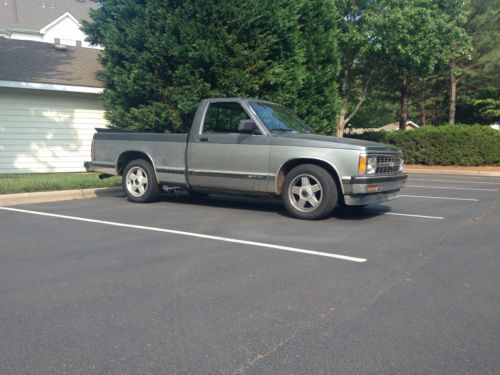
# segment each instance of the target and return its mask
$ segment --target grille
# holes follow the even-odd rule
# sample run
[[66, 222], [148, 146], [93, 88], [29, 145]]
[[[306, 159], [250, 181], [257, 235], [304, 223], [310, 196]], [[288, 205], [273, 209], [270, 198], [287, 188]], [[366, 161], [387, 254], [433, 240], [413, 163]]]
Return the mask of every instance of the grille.
[[393, 174], [398, 173], [401, 162], [399, 155], [377, 155], [377, 165], [376, 169], [375, 174]]

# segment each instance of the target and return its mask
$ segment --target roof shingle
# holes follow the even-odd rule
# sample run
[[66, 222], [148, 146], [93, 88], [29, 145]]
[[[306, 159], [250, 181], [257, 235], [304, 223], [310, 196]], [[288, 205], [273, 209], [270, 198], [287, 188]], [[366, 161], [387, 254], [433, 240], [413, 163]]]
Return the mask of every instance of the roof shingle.
[[68, 12], [79, 21], [89, 19], [89, 10], [98, 6], [89, 0], [6, 0], [0, 2], [0, 29], [13, 29], [34, 30], [38, 31], [65, 13]]
[[102, 83], [96, 76], [101, 67], [97, 59], [100, 51], [95, 49], [72, 47], [67, 47], [63, 50], [56, 49], [53, 44], [29, 41], [0, 38], [0, 80], [69, 85], [93, 87], [102, 88]]

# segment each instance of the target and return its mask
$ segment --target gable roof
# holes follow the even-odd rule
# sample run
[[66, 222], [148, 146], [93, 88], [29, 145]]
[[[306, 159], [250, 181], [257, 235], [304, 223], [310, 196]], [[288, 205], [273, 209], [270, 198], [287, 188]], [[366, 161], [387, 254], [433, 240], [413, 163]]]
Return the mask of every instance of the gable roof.
[[80, 22], [89, 19], [89, 9], [97, 7], [96, 3], [86, 0], [6, 0], [0, 2], [0, 29], [40, 30], [62, 15], [68, 12]]
[[45, 33], [45, 32], [53, 27], [63, 20], [67, 18], [74, 22], [77, 25], [79, 25], [79, 21], [68, 12], [65, 13], [47, 25], [43, 27], [40, 31], [40, 33]]
[[97, 59], [100, 51], [95, 49], [68, 47], [64, 46], [64, 50], [58, 49], [53, 44], [29, 41], [0, 38], [0, 80], [11, 81], [40, 83], [81, 86], [100, 88], [103, 86], [96, 76], [101, 67]]

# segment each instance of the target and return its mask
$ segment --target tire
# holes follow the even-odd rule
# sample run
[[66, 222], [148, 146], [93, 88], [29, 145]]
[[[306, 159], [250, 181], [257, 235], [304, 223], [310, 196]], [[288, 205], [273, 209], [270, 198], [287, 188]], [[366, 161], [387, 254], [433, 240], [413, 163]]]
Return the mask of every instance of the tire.
[[285, 207], [292, 216], [299, 219], [308, 220], [316, 220], [324, 218], [331, 214], [337, 203], [338, 199], [338, 191], [334, 180], [330, 173], [318, 166], [310, 164], [304, 164], [294, 168], [286, 175], [282, 195], [282, 199]]
[[123, 188], [129, 200], [133, 202], [144, 203], [154, 201], [158, 199], [160, 194], [160, 186], [157, 182], [153, 167], [148, 161], [141, 159], [137, 159], [128, 163], [124, 170], [122, 180]]

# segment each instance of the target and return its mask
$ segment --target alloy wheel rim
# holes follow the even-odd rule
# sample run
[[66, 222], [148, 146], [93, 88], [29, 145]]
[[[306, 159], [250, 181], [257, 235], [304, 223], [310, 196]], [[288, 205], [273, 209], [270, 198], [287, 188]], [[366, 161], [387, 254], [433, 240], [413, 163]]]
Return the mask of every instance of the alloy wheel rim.
[[320, 205], [323, 198], [323, 189], [317, 178], [309, 174], [302, 174], [295, 177], [289, 187], [288, 196], [293, 207], [299, 211], [304, 212], [311, 212], [317, 209]]
[[136, 166], [130, 169], [127, 174], [126, 179], [127, 190], [135, 197], [140, 197], [144, 195], [147, 189], [148, 185], [148, 179], [145, 171], [141, 168]]

